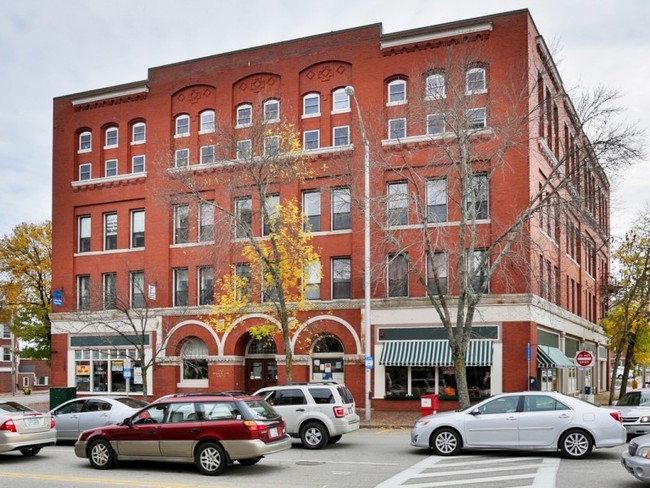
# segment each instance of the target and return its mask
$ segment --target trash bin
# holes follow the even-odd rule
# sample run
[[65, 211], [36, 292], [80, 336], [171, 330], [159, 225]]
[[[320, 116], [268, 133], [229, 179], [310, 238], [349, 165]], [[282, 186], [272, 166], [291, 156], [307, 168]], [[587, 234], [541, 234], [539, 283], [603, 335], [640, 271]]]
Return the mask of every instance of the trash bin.
[[587, 395], [591, 395], [591, 386], [585, 386], [584, 389], [584, 394]]
[[76, 387], [67, 387], [63, 388], [50, 388], [50, 410], [57, 407], [68, 400], [76, 398], [77, 394]]
[[439, 406], [439, 395], [435, 394], [425, 394], [421, 396], [421, 415], [424, 416], [437, 413]]

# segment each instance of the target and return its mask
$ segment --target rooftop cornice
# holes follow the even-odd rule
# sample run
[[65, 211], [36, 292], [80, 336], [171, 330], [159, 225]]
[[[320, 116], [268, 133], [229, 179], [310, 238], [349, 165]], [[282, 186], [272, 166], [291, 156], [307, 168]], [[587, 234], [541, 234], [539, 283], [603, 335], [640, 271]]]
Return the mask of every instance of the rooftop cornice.
[[414, 33], [381, 41], [379, 46], [383, 50], [393, 51], [403, 49], [407, 49], [407, 45], [411, 47], [424, 44], [440, 44], [446, 39], [451, 39], [461, 37], [465, 40], [477, 40], [481, 35], [488, 34], [493, 30], [493, 26], [492, 22], [486, 22], [465, 27], [435, 31], [425, 32], [417, 34]]

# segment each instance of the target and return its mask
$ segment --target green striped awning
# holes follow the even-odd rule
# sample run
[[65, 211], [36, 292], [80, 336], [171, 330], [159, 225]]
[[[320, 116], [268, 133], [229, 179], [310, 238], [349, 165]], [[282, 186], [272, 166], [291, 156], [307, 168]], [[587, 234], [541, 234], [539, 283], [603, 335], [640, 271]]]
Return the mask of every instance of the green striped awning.
[[572, 360], [567, 357], [560, 349], [551, 346], [541, 345], [537, 345], [537, 362], [538, 368], [554, 369], [557, 368], [574, 368], [576, 367]]
[[[380, 358], [379, 364], [385, 366], [409, 366], [448, 367], [454, 365], [452, 357], [451, 349], [447, 340], [409, 340], [405, 341], [389, 341], [385, 342]], [[465, 360], [467, 366], [492, 366], [492, 340], [470, 340]]]

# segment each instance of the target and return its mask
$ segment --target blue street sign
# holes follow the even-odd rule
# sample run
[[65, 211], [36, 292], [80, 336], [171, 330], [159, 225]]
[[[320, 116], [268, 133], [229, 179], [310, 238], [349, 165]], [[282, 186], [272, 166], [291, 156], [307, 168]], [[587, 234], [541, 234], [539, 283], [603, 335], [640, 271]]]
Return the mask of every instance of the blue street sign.
[[63, 304], [63, 294], [61, 290], [53, 290], [52, 293], [52, 301], [54, 306], [62, 306]]
[[530, 343], [527, 344], [526, 353], [526, 357], [527, 361], [530, 361], [531, 359], [531, 347]]

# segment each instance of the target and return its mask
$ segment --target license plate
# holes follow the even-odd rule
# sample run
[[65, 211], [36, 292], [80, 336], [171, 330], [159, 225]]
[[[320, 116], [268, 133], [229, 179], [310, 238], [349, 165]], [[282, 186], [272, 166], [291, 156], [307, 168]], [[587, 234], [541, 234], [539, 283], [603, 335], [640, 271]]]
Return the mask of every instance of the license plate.
[[278, 428], [271, 428], [269, 431], [270, 437], [277, 437], [278, 435]]
[[35, 427], [40, 425], [40, 419], [36, 418], [30, 418], [26, 419], [26, 422], [29, 427]]

